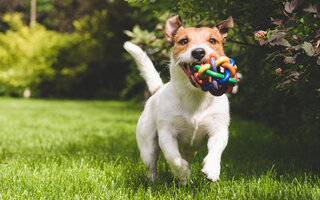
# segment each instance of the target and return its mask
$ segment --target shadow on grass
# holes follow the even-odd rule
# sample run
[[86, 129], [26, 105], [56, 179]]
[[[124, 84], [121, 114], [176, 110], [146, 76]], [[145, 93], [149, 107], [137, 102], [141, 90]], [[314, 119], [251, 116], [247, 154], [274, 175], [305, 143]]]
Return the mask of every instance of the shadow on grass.
[[320, 151], [319, 141], [308, 139], [299, 142], [293, 138], [288, 138], [276, 136], [271, 129], [262, 124], [252, 121], [245, 121], [235, 116], [230, 128], [230, 137], [228, 146], [223, 156], [224, 161], [233, 165], [239, 169], [243, 173], [256, 173], [258, 174], [264, 172], [272, 167], [279, 173], [291, 172], [298, 173], [319, 173], [320, 165], [320, 159], [319, 155]]
[[[223, 179], [232, 180], [230, 179], [239, 180], [245, 177], [259, 177], [267, 173], [272, 169], [280, 176], [283, 174], [300, 174], [315, 174], [319, 173], [320, 160], [319, 157], [319, 147], [314, 140], [311, 145], [299, 143], [288, 138], [280, 138], [274, 135], [272, 130], [261, 124], [251, 121], [246, 121], [234, 116], [230, 129], [229, 143], [222, 157], [222, 167], [221, 171]], [[154, 193], [160, 190], [164, 190], [163, 183], [165, 183], [165, 188], [169, 189], [177, 186], [169, 167], [161, 154], [158, 164], [159, 179], [154, 185], [147, 180], [147, 173], [139, 157], [139, 152], [136, 143], [134, 130], [129, 133], [125, 130], [120, 129], [111, 134], [91, 133], [87, 135], [82, 135], [78, 143], [71, 143], [63, 147], [56, 149], [59, 153], [66, 154], [70, 156], [80, 157], [86, 155], [91, 155], [91, 158], [99, 162], [108, 162], [117, 165], [124, 165], [123, 171], [126, 187], [130, 188], [134, 191], [142, 187], [147, 190], [150, 185]], [[205, 146], [199, 152], [193, 164], [192, 172], [194, 179], [194, 183], [192, 187], [201, 188], [203, 183], [204, 177], [201, 172], [202, 164], [202, 160], [205, 156], [207, 151]], [[134, 123], [131, 121], [123, 121], [123, 123]]]
[[[227, 179], [240, 179], [244, 176], [259, 176], [265, 173], [272, 168], [279, 174], [286, 173], [319, 173], [320, 161], [319, 152], [319, 141], [314, 140], [309, 143], [300, 143], [289, 138], [280, 138], [274, 135], [272, 129], [253, 121], [246, 121], [234, 116], [231, 121], [229, 143], [222, 157], [222, 163], [221, 174]], [[136, 191], [139, 187], [147, 188], [151, 184], [147, 179], [146, 171], [139, 157], [139, 152], [136, 144], [135, 135], [136, 117], [128, 117], [102, 118], [100, 124], [111, 124], [102, 130], [82, 130], [75, 140], [71, 140], [52, 147], [48, 149], [43, 149], [39, 152], [39, 156], [45, 159], [49, 157], [59, 164], [67, 157], [67, 159], [81, 160], [82, 157], [90, 158], [90, 161], [97, 162], [102, 169], [105, 163], [112, 163], [114, 166], [121, 165], [125, 166], [122, 170], [127, 181], [126, 186]], [[114, 113], [124, 110], [130, 113], [137, 113], [141, 112], [141, 108], [130, 104], [108, 103], [107, 109], [104, 102], [95, 102], [90, 105], [86, 101], [80, 106], [76, 104], [74, 110], [85, 109], [88, 105], [93, 112], [106, 109], [105, 112]], [[162, 155], [158, 163], [159, 179], [159, 183], [166, 183], [169, 188], [175, 187], [173, 175]], [[192, 170], [195, 177], [194, 184], [198, 187], [202, 186], [197, 184], [198, 180], [203, 180], [204, 178], [201, 172], [202, 164], [202, 160], [205, 156], [207, 151], [205, 145], [199, 152], [194, 162]], [[163, 187], [157, 183], [152, 185], [155, 191]], [[22, 152], [23, 156], [27, 157], [28, 152]], [[74, 106], [72, 101], [68, 107]], [[31, 159], [38, 159], [34, 155]], [[59, 108], [59, 103], [55, 105]], [[71, 117], [67, 115], [66, 119]]]

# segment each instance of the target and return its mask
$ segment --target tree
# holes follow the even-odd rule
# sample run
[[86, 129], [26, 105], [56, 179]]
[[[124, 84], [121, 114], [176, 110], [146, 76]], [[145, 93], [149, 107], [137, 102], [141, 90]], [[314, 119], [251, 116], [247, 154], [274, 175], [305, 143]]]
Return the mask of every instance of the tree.
[[31, 0], [30, 13], [30, 26], [31, 26], [35, 25], [36, 21], [36, 17], [37, 13], [36, 8], [37, 8], [36, 4], [36, 0]]

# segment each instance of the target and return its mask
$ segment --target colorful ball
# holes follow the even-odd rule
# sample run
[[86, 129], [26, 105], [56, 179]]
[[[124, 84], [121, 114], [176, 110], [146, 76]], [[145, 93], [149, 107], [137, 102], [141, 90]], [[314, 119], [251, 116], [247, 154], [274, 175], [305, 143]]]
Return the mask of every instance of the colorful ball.
[[[195, 82], [196, 82], [196, 86], [200, 87], [204, 91], [209, 91], [212, 95], [216, 96], [220, 96], [225, 93], [231, 93], [232, 89], [238, 82], [238, 78], [236, 74], [237, 67], [234, 60], [225, 56], [219, 56], [216, 54], [210, 54], [210, 57], [206, 64], [196, 65], [194, 66], [195, 72], [193, 77]], [[220, 73], [220, 67], [224, 67], [224, 74]]]

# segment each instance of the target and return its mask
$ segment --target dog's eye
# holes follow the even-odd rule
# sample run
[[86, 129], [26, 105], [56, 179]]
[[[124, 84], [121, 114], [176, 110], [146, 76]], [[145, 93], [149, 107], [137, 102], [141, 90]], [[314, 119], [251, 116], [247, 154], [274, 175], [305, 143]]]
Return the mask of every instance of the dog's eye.
[[178, 43], [182, 45], [184, 45], [188, 43], [188, 39], [186, 38], [183, 39], [178, 42]]
[[210, 38], [209, 41], [210, 43], [215, 44], [217, 43], [217, 40], [213, 38]]

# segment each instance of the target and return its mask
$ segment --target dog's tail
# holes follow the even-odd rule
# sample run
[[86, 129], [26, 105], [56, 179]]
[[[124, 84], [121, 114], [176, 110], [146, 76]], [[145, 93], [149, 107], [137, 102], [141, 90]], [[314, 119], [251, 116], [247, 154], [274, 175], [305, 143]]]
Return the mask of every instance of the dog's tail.
[[145, 52], [139, 47], [136, 45], [128, 41], [124, 43], [124, 47], [126, 51], [130, 53], [135, 59], [137, 66], [138, 64], [138, 69], [139, 69], [142, 76], [145, 80], [147, 84], [149, 90], [153, 95], [163, 84], [163, 83], [158, 72], [156, 70], [152, 62]]

